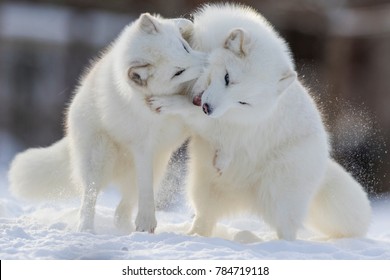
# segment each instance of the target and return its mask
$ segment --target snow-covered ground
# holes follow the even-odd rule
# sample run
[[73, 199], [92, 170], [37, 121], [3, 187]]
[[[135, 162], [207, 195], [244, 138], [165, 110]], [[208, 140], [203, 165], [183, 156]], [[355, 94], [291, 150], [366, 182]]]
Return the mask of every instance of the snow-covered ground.
[[121, 235], [113, 226], [113, 213], [119, 198], [115, 190], [108, 190], [102, 194], [98, 202], [96, 218], [96, 234], [76, 232], [78, 201], [58, 202], [49, 204], [31, 205], [18, 201], [11, 197], [7, 189], [6, 171], [8, 164], [14, 153], [18, 148], [7, 135], [0, 135], [0, 259], [353, 259], [381, 259], [390, 260], [390, 197], [383, 196], [372, 201], [373, 211], [372, 225], [366, 238], [327, 240], [319, 235], [308, 230], [304, 230], [300, 233], [299, 240], [292, 242], [276, 240], [273, 232], [263, 223], [256, 218], [246, 216], [221, 222], [212, 238], [189, 236], [185, 234], [190, 227], [192, 212], [183, 201], [157, 213], [158, 227], [155, 234], [139, 233], [135, 232], [129, 235]]

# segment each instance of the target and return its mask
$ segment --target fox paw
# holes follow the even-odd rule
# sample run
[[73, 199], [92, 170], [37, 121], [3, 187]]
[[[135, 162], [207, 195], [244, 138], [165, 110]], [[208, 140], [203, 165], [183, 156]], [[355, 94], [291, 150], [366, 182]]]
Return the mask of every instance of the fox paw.
[[193, 223], [190, 230], [186, 233], [189, 235], [198, 236], [206, 236], [204, 237], [211, 236], [211, 235], [213, 231], [214, 224], [213, 223], [209, 223], [209, 221], [202, 219], [198, 219], [196, 218], [193, 222]]
[[222, 175], [227, 168], [230, 162], [230, 160], [228, 156], [220, 150], [216, 150], [214, 156], [213, 161], [213, 165], [217, 171], [220, 176]]
[[160, 114], [164, 114], [164, 113], [168, 112], [170, 103], [168, 98], [152, 96], [147, 98], [146, 99], [146, 103], [147, 105], [151, 110]]
[[157, 221], [155, 216], [153, 212], [153, 214], [142, 213], [138, 213], [135, 223], [136, 227], [136, 231], [141, 232], [148, 232], [152, 234], [154, 233], [157, 225]]

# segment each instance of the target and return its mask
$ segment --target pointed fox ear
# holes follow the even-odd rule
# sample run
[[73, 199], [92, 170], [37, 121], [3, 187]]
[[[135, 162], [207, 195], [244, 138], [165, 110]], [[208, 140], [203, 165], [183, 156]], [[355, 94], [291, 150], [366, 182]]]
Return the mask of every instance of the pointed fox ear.
[[175, 18], [173, 20], [175, 24], [179, 29], [179, 30], [182, 35], [191, 33], [193, 29], [193, 22], [187, 19], [183, 18]]
[[159, 31], [159, 24], [155, 17], [154, 17], [148, 13], [142, 13], [139, 19], [139, 25], [141, 29], [142, 30], [147, 33], [150, 34], [157, 34]]
[[296, 79], [297, 78], [297, 74], [295, 71], [291, 70], [286, 70], [288, 71], [283, 72], [282, 77], [279, 79], [278, 84], [278, 92], [281, 93], [285, 91]]
[[239, 56], [244, 56], [248, 55], [251, 41], [248, 33], [244, 30], [240, 28], [236, 29], [234, 29], [229, 35], [225, 42], [224, 47], [225, 48], [230, 50], [234, 53]]
[[130, 64], [132, 65], [128, 68], [128, 76], [131, 81], [137, 85], [142, 87], [146, 87], [147, 85], [148, 78], [149, 78], [152, 65], [145, 62], [136, 61]]

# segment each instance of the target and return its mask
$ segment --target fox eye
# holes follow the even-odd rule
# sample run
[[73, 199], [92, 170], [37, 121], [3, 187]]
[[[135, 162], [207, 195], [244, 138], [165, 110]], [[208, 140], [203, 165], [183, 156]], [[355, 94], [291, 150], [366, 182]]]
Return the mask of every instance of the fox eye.
[[228, 86], [230, 82], [229, 74], [227, 71], [226, 74], [224, 78], [225, 82], [225, 86]]
[[176, 77], [181, 75], [185, 70], [186, 69], [181, 69], [183, 70], [179, 70], [179, 71], [175, 73], [173, 77]]
[[189, 52], [189, 51], [185, 44], [183, 44], [183, 47], [188, 54]]

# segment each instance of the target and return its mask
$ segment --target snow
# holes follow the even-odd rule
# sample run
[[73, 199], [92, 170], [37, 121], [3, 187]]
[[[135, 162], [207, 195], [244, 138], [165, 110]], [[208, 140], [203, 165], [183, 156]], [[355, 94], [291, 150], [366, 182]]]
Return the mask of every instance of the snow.
[[108, 189], [100, 196], [96, 211], [95, 234], [76, 232], [79, 200], [32, 205], [15, 199], [8, 193], [6, 175], [8, 165], [14, 154], [21, 147], [8, 135], [0, 132], [0, 259], [60, 259], [126, 260], [131, 259], [185, 259], [189, 260], [200, 259], [270, 259], [289, 259], [353, 260], [390, 259], [390, 196], [384, 196], [372, 200], [373, 212], [372, 224], [366, 238], [344, 239], [334, 239], [328, 240], [318, 234], [305, 229], [300, 232], [298, 240], [293, 242], [276, 239], [273, 231], [256, 217], [244, 216], [222, 221], [218, 225], [213, 237], [203, 237], [185, 235], [191, 225], [192, 211], [186, 205], [185, 196], [179, 193], [177, 203], [157, 212], [158, 227], [155, 234], [140, 233], [122, 234], [116, 229], [113, 223], [114, 208], [120, 197], [114, 189]]

